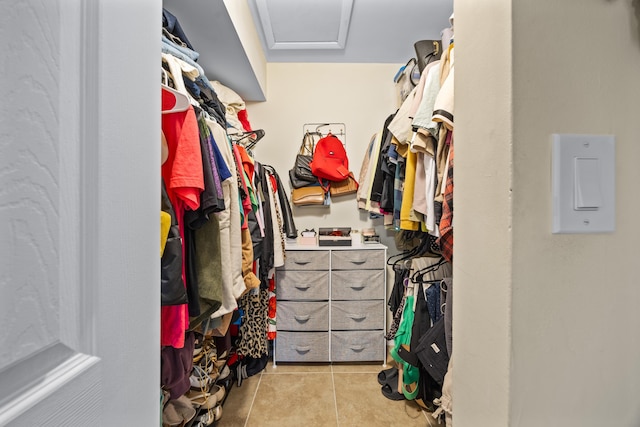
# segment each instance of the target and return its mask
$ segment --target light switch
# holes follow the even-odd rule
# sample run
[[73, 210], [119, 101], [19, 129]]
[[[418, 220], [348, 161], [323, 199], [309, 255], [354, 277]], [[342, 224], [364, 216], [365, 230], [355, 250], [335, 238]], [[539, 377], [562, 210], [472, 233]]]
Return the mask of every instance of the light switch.
[[600, 171], [598, 158], [578, 158], [574, 158], [574, 170], [575, 174], [574, 181], [574, 210], [596, 210], [602, 206], [602, 198], [600, 186]]
[[615, 138], [611, 135], [590, 135], [554, 134], [552, 145], [552, 233], [592, 233], [611, 232], [615, 230]]

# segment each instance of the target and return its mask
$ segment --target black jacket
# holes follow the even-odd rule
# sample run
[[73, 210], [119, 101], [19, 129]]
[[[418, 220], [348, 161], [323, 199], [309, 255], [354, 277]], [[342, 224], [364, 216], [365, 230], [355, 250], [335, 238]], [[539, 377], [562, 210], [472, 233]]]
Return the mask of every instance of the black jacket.
[[294, 239], [297, 237], [297, 231], [293, 217], [290, 204], [279, 176], [273, 167], [264, 165], [275, 178], [277, 182], [278, 192], [278, 198], [281, 208], [281, 212], [284, 231], [287, 238]]

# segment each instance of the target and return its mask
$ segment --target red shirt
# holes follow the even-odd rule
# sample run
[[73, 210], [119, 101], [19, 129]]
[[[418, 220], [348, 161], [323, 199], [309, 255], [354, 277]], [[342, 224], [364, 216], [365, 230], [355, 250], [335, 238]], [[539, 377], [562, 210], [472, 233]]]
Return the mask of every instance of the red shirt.
[[[184, 233], [183, 218], [186, 207], [192, 210], [198, 209], [200, 202], [200, 194], [204, 189], [203, 166], [199, 138], [199, 129], [193, 107], [185, 111], [162, 115], [162, 129], [166, 137], [168, 148], [168, 159], [162, 166], [162, 177], [165, 183], [168, 195], [174, 207], [179, 224], [180, 234], [184, 242]], [[161, 346], [184, 347], [185, 332], [188, 328], [189, 317], [187, 304], [161, 307]], [[183, 262], [183, 279], [186, 285], [186, 279]], [[183, 245], [183, 260], [185, 257]]]

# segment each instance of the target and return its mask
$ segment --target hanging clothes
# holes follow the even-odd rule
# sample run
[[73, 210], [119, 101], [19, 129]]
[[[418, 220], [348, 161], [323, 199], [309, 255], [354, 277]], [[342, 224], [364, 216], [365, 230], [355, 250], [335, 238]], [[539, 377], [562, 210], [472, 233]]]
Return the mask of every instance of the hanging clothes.
[[213, 137], [213, 141], [221, 154], [230, 171], [230, 178], [224, 181], [222, 187], [226, 205], [227, 203], [231, 208], [217, 214], [221, 231], [221, 241], [230, 243], [222, 248], [222, 276], [223, 298], [221, 307], [212, 317], [219, 317], [234, 310], [237, 306], [236, 299], [245, 292], [246, 288], [242, 272], [242, 255], [241, 208], [237, 175], [237, 169], [230, 142], [224, 130], [220, 124], [211, 120], [206, 120]]
[[[226, 354], [241, 357], [237, 373], [238, 381], [263, 369], [267, 362], [268, 340], [275, 338], [276, 297], [275, 268], [284, 264], [284, 238], [297, 235], [287, 195], [275, 170], [256, 161], [249, 149], [264, 135], [264, 131], [250, 133], [248, 149], [241, 145], [242, 138], [230, 139], [229, 134], [243, 134], [251, 129], [244, 101], [237, 93], [217, 82], [209, 81], [198, 63], [199, 53], [194, 50], [174, 16], [164, 10], [161, 41], [163, 84], [184, 96], [183, 104], [190, 104], [185, 111], [162, 115], [163, 151], [162, 179], [175, 213], [175, 236], [182, 244], [176, 251], [182, 255], [177, 264], [178, 286], [186, 289], [172, 303], [188, 301], [184, 304], [161, 306], [162, 385], [173, 401], [190, 398], [188, 391], [194, 387], [194, 375], [198, 381], [213, 379], [221, 367], [212, 362]], [[219, 386], [200, 384], [202, 390], [210, 391]], [[162, 228], [161, 242], [166, 241], [167, 225]], [[196, 348], [195, 335], [200, 343]]]
[[260, 273], [259, 278], [263, 286], [266, 288], [269, 280], [269, 275], [274, 266], [274, 258], [275, 254], [274, 241], [273, 217], [275, 214], [272, 210], [272, 205], [271, 201], [272, 195], [269, 187], [270, 185], [265, 168], [260, 163], [256, 163], [256, 174], [255, 184], [259, 194], [261, 216], [263, 224], [263, 244], [262, 253], [260, 257]]
[[199, 114], [198, 120], [203, 171], [205, 187], [200, 196], [201, 203], [197, 210], [186, 212], [184, 220], [186, 225], [185, 242], [187, 246], [186, 266], [189, 295], [189, 313], [191, 317], [207, 317], [220, 307], [222, 298], [221, 279], [221, 245], [219, 224], [217, 218], [212, 214], [226, 210], [221, 180], [230, 178], [230, 173], [226, 165], [216, 160], [216, 154], [214, 148], [211, 144], [211, 136], [203, 116]]
[[[168, 149], [168, 159], [162, 166], [162, 176], [165, 183], [168, 195], [175, 210], [178, 221], [181, 238], [185, 237], [184, 214], [186, 209], [197, 210], [200, 203], [200, 194], [204, 189], [204, 182], [198, 129], [196, 117], [193, 108], [189, 107], [186, 111], [162, 115], [162, 130], [166, 138]], [[186, 304], [176, 306], [162, 306], [161, 311], [161, 345], [182, 348], [184, 344], [185, 331], [188, 327], [188, 308]], [[186, 284], [186, 274], [183, 263], [183, 278]]]
[[454, 177], [453, 169], [454, 167], [454, 148], [453, 139], [452, 137], [449, 153], [449, 157], [447, 174], [447, 178], [445, 182], [443, 207], [442, 210], [442, 217], [440, 223], [440, 231], [441, 235], [438, 241], [442, 254], [449, 262], [453, 262], [453, 205]]
[[228, 125], [227, 131], [230, 135], [237, 134], [247, 131], [252, 131], [251, 126], [248, 120], [248, 115], [246, 109], [246, 105], [243, 99], [234, 91], [218, 81], [209, 81], [226, 109], [225, 115]]

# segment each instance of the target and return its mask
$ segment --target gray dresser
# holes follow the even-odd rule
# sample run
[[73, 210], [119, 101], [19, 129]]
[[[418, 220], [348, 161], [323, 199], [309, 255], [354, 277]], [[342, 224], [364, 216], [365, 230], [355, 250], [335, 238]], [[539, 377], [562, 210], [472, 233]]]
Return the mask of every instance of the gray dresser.
[[386, 361], [386, 342], [383, 336], [386, 326], [386, 246], [379, 244], [364, 245], [348, 247], [322, 247], [287, 244], [285, 265], [276, 271], [277, 321], [277, 337], [275, 341], [274, 362], [321, 362]]

